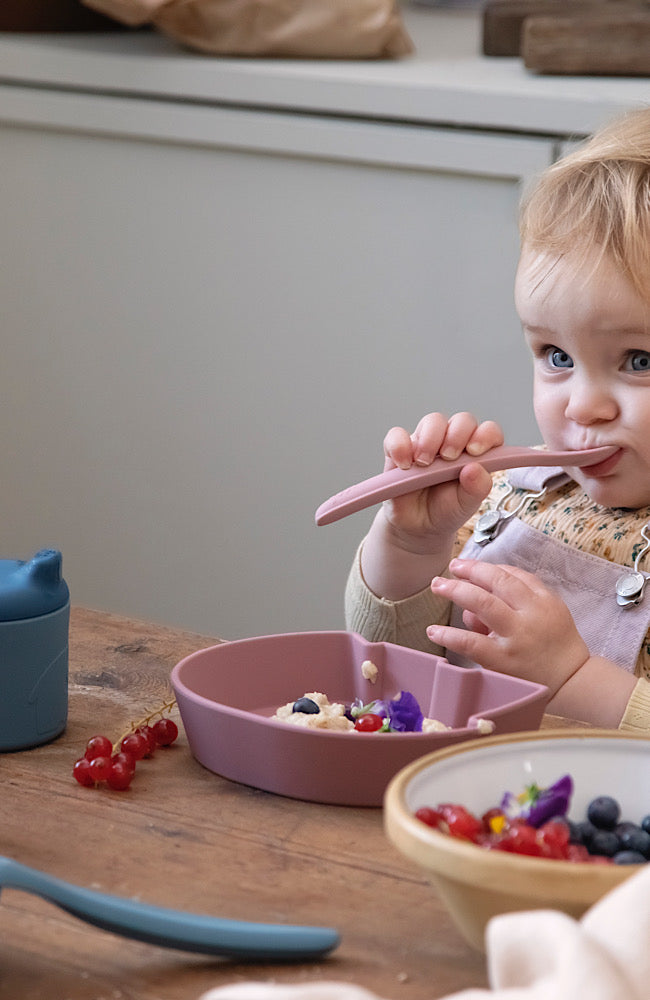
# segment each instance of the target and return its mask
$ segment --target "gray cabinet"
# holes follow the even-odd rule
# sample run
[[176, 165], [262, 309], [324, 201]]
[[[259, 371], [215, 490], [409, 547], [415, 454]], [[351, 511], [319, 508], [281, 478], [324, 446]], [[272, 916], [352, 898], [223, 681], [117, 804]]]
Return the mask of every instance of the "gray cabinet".
[[[233, 638], [269, 632], [342, 627], [342, 594], [348, 562], [373, 513], [367, 512], [326, 528], [314, 527], [314, 510], [329, 494], [382, 469], [382, 435], [393, 423], [413, 424], [427, 409], [470, 409], [503, 422], [510, 444], [537, 441], [530, 401], [529, 366], [511, 301], [517, 252], [516, 212], [521, 183], [553, 160], [556, 136], [462, 123], [418, 121], [351, 112], [350, 107], [265, 106], [261, 82], [254, 107], [245, 73], [265, 66], [193, 58], [146, 34], [141, 38], [87, 39], [99, 49], [93, 63], [80, 40], [43, 37], [1, 40], [0, 55], [14, 75], [0, 84], [0, 227], [3, 249], [0, 290], [3, 313], [0, 446], [4, 464], [0, 550], [4, 557], [25, 557], [44, 545], [61, 548], [74, 602]], [[304, 94], [297, 64], [269, 65], [269, 76], [295, 67], [284, 93]], [[384, 67], [348, 66], [363, 75], [365, 100]], [[345, 68], [329, 66], [328, 90]], [[233, 100], [237, 81], [246, 100]]]

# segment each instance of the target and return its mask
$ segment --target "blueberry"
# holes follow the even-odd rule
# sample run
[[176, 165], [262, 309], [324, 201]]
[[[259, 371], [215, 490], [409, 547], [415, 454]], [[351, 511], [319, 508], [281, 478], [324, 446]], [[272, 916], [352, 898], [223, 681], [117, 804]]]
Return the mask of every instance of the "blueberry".
[[615, 831], [620, 838], [626, 832], [639, 829], [638, 825], [630, 821], [624, 821], [617, 824], [615, 828]]
[[637, 852], [643, 856], [644, 860], [650, 858], [650, 834], [639, 827], [624, 831], [619, 837], [621, 850]]
[[583, 845], [588, 848], [597, 829], [591, 822], [586, 820], [578, 822], [570, 822], [570, 839], [572, 843]]
[[607, 857], [613, 857], [620, 849], [620, 844], [618, 836], [611, 830], [597, 829], [594, 834], [588, 848], [589, 853], [593, 855], [599, 855]]
[[645, 831], [650, 833], [650, 813], [649, 815], [644, 816], [640, 823], [641, 828]]
[[592, 800], [589, 804], [587, 811], [587, 818], [597, 827], [604, 830], [613, 830], [619, 820], [620, 812], [620, 807], [617, 801], [613, 798], [604, 794]]
[[646, 862], [646, 858], [641, 854], [633, 850], [621, 850], [613, 856], [613, 862], [618, 865], [637, 864], [642, 864]]
[[320, 710], [315, 701], [307, 697], [300, 697], [293, 705], [292, 709], [293, 713], [312, 714], [319, 714]]

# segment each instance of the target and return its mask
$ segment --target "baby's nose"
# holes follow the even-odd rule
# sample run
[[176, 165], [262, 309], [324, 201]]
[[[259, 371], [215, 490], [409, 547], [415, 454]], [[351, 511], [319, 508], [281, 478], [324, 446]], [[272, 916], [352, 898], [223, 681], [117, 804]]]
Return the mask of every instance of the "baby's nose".
[[615, 397], [607, 383], [584, 379], [575, 381], [571, 388], [569, 399], [566, 410], [566, 417], [578, 423], [587, 424], [614, 420], [620, 411]]

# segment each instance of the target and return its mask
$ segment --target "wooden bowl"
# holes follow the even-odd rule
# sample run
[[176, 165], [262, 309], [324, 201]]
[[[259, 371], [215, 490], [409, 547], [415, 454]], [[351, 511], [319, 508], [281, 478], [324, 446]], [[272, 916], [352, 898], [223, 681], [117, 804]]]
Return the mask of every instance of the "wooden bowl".
[[650, 738], [631, 736], [614, 731], [569, 729], [493, 736], [442, 749], [429, 754], [402, 769], [388, 785], [384, 802], [384, 824], [388, 837], [402, 853], [422, 868], [465, 939], [474, 947], [484, 951], [484, 930], [489, 919], [504, 912], [552, 908], [577, 918], [606, 893], [639, 869], [638, 865], [598, 865], [520, 856], [498, 851], [490, 851], [432, 829], [413, 816], [418, 807], [449, 802], [460, 803], [479, 815], [500, 802], [505, 790], [516, 794], [533, 782], [546, 787], [567, 773], [573, 777], [575, 789], [568, 817], [577, 820], [584, 819], [588, 803], [598, 795], [612, 795], [621, 805], [621, 819], [638, 823], [650, 810]]

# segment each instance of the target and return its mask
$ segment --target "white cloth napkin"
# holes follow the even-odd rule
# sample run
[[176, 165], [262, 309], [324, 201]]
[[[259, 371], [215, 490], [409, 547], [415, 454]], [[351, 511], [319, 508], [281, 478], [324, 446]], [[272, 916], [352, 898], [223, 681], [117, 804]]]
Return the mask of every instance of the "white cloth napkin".
[[[446, 1000], [598, 1000], [648, 1000], [650, 995], [650, 864], [605, 896], [578, 921], [552, 909], [502, 915], [491, 920], [486, 931], [486, 946], [490, 989], [471, 989], [448, 996]], [[204, 994], [199, 1000], [378, 1000], [378, 996], [363, 988], [337, 981], [290, 985], [249, 981], [219, 987]]]

